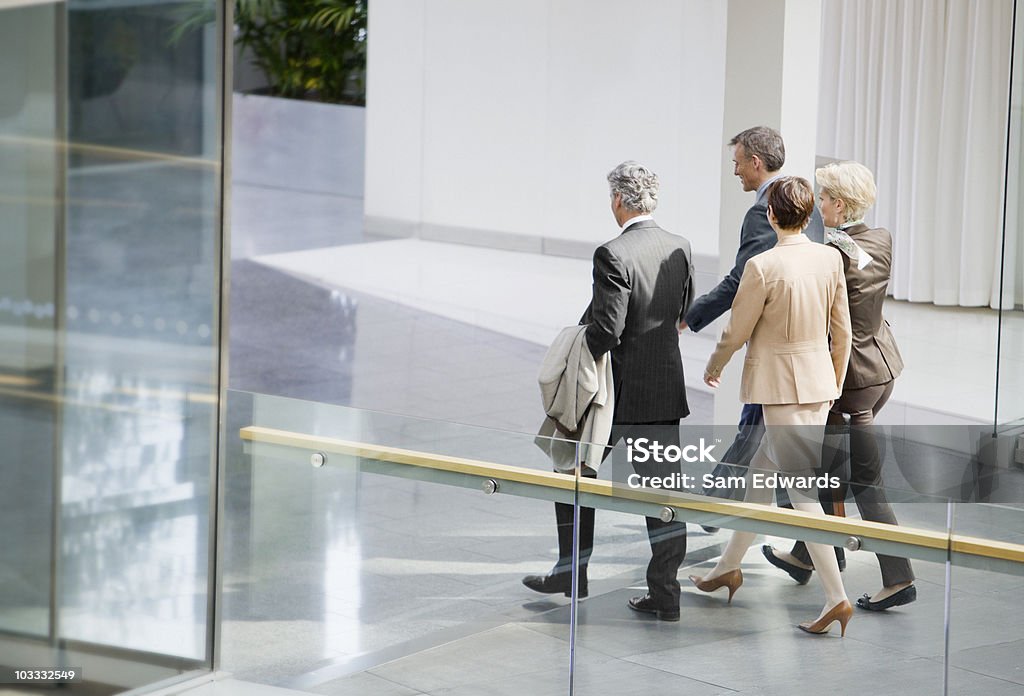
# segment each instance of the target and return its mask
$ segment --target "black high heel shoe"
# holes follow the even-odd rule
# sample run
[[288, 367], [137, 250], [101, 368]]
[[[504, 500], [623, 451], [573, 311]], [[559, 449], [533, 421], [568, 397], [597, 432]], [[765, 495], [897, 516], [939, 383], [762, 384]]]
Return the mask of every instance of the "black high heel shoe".
[[[534, 575], [525, 576], [521, 581], [526, 587], [538, 593], [549, 594], [563, 593], [567, 597], [571, 597], [572, 583], [572, 575], [569, 571], [544, 576]], [[582, 599], [588, 597], [588, 583], [586, 571], [581, 569], [579, 573], [578, 584], [578, 598]]]
[[774, 555], [774, 551], [771, 545], [765, 544], [761, 548], [762, 553], [769, 563], [787, 573], [800, 585], [806, 585], [812, 576], [813, 570], [800, 567], [786, 561]]
[[871, 601], [870, 595], [866, 593], [861, 597], [857, 599], [856, 604], [860, 608], [872, 611], [883, 611], [893, 607], [900, 606], [914, 602], [917, 598], [917, 591], [915, 585], [910, 585], [884, 599], [875, 602]]

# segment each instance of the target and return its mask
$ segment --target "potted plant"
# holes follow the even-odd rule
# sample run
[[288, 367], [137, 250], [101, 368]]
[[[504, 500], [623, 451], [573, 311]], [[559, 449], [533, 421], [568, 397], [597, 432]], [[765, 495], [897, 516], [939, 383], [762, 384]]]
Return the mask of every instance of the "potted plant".
[[[364, 106], [367, 27], [367, 0], [236, 0], [235, 11], [236, 43], [250, 51], [255, 65], [265, 74], [270, 84], [269, 95]], [[213, 9], [206, 0], [197, 0], [176, 29], [174, 38], [179, 39], [185, 33], [213, 20]]]

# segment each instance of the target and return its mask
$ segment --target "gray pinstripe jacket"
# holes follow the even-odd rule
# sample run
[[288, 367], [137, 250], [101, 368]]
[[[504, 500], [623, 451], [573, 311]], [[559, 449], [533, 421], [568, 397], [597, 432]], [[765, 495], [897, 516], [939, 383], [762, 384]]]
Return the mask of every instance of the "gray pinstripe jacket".
[[580, 323], [587, 324], [586, 341], [595, 358], [611, 350], [615, 400], [614, 423], [648, 423], [683, 418], [689, 414], [678, 342], [677, 324], [692, 302], [694, 291], [690, 243], [683, 237], [665, 232], [652, 219], [633, 224], [617, 237], [599, 247], [594, 254], [593, 297]]

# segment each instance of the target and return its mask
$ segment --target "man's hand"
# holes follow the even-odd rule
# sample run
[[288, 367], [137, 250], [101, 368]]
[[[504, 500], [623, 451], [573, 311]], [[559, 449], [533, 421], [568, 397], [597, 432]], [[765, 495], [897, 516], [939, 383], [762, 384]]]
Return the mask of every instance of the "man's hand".
[[706, 372], [704, 375], [704, 380], [705, 384], [712, 388], [717, 388], [720, 384], [720, 378], [712, 376]]
[[688, 326], [685, 320], [680, 320], [678, 323], [677, 327], [678, 329], [678, 333], [681, 334], [688, 328]]

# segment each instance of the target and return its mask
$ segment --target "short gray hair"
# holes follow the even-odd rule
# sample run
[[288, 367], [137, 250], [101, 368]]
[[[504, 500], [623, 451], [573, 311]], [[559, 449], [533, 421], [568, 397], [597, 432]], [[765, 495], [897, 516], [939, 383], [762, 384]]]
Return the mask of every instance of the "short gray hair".
[[610, 188], [611, 195], [619, 194], [623, 206], [630, 210], [648, 214], [654, 211], [658, 202], [659, 180], [656, 174], [646, 167], [634, 161], [627, 161], [620, 164], [608, 174], [607, 178]]
[[756, 155], [763, 162], [767, 171], [772, 172], [780, 170], [785, 162], [785, 149], [783, 139], [777, 130], [764, 126], [757, 126], [743, 131], [732, 138], [729, 142], [730, 146], [742, 145], [747, 158]]

